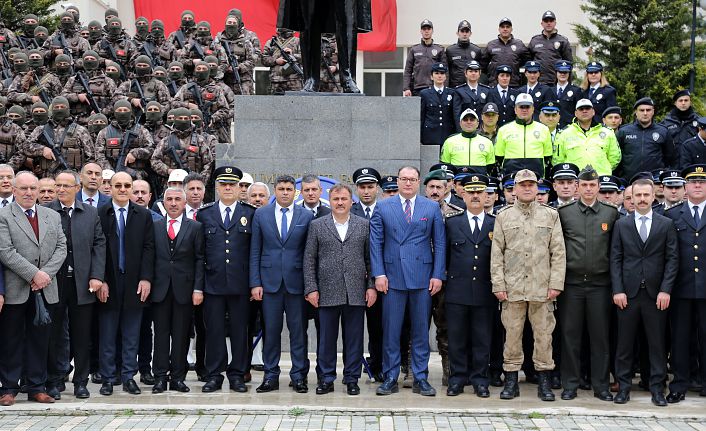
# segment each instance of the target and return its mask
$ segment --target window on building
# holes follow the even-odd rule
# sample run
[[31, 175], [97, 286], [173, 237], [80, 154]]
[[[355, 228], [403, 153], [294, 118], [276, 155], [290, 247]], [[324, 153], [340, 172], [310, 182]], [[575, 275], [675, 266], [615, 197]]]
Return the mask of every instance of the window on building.
[[403, 47], [398, 47], [395, 51], [385, 52], [364, 52], [363, 56], [364, 60], [363, 66], [364, 70], [363, 82], [364, 94], [372, 96], [402, 96], [402, 76], [407, 49]]

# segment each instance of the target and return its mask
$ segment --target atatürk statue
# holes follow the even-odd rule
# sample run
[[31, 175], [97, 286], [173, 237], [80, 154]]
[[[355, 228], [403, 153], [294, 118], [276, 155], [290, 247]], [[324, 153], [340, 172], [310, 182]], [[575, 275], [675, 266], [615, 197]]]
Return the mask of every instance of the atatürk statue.
[[303, 89], [305, 91], [314, 92], [318, 91], [321, 56], [321, 33], [335, 33], [337, 41], [340, 81], [344, 92], [351, 93], [356, 93], [360, 92], [353, 78], [352, 70], [355, 70], [355, 62], [357, 43], [357, 33], [372, 31], [371, 0], [281, 0], [278, 21], [278, 27], [299, 31], [305, 83]]

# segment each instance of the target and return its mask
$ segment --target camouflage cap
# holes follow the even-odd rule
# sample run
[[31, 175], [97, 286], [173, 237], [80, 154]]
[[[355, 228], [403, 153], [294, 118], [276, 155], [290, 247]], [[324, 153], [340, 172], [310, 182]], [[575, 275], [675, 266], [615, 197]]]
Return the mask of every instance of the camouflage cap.
[[525, 181], [537, 182], [537, 175], [532, 171], [528, 169], [522, 169], [515, 174], [514, 180], [515, 184], [518, 184]]

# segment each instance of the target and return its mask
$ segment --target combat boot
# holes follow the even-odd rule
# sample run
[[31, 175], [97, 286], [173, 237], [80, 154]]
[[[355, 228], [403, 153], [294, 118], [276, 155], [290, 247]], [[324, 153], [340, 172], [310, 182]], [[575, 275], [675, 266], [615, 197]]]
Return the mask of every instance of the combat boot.
[[551, 388], [550, 372], [546, 371], [542, 371], [538, 373], [538, 386], [537, 393], [539, 398], [543, 401], [555, 401], [555, 396]]
[[444, 386], [448, 386], [449, 370], [449, 363], [447, 354], [443, 354], [445, 355], [441, 355], [442, 363], [442, 385]]
[[514, 372], [505, 372], [505, 382], [504, 387], [500, 394], [500, 398], [503, 399], [509, 400], [519, 396], [518, 376], [518, 372], [516, 371]]

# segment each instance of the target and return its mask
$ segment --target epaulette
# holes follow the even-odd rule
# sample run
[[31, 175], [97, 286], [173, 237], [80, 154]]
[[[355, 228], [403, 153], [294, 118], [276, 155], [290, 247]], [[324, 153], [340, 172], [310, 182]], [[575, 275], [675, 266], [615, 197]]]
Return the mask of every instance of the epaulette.
[[485, 216], [489, 216], [494, 218], [497, 216], [491, 212], [492, 213], [487, 212], [486, 211]]
[[617, 209], [618, 207], [617, 205], [611, 202], [604, 201], [600, 201], [599, 199], [599, 203], [609, 207]]
[[217, 202], [211, 202], [209, 203], [204, 204], [198, 209], [201, 210], [205, 208], [207, 208], [214, 205]]
[[665, 212], [674, 208], [680, 207], [680, 206], [684, 204], [684, 201], [682, 201], [670, 206], [665, 208]]
[[449, 203], [447, 203], [447, 207], [453, 210], [453, 211], [446, 213], [444, 213], [444, 217], [447, 218], [463, 214], [465, 210], [462, 208], [453, 204]]
[[[578, 202], [578, 200], [574, 200], [560, 204], [560, 205], [554, 209], [558, 209], [557, 210], [564, 207], [574, 204]], [[553, 206], [552, 208], [554, 208]]]
[[497, 208], [496, 214], [498, 214], [503, 211], [507, 210], [509, 208], [513, 207], [513, 205], [505, 205], [498, 209]]
[[248, 202], [244, 201], [239, 201], [239, 205], [240, 204], [250, 207], [254, 209], [257, 209], [257, 207], [253, 205]]
[[489, 86], [484, 84], [478, 83], [478, 87], [489, 88], [487, 89], [493, 88]]
[[553, 211], [557, 211], [557, 208], [555, 208], [547, 204], [541, 203], [540, 204], [541, 206], [547, 208], [551, 209]]

